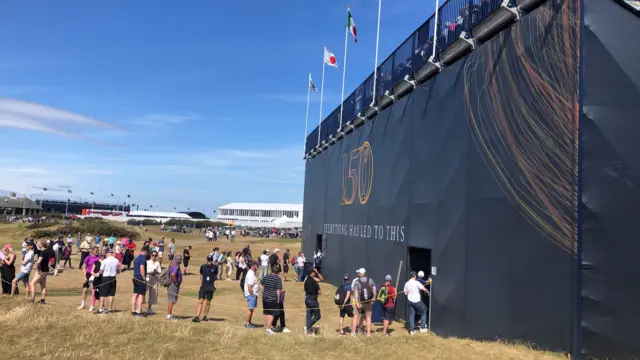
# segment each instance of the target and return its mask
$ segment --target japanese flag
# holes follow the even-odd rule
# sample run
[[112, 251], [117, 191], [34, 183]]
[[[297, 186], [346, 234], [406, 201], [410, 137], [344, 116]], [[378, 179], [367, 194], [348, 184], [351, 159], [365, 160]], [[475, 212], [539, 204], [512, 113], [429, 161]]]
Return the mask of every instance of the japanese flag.
[[324, 63], [332, 67], [337, 68], [338, 66], [336, 58], [334, 54], [328, 50], [326, 46], [324, 48]]

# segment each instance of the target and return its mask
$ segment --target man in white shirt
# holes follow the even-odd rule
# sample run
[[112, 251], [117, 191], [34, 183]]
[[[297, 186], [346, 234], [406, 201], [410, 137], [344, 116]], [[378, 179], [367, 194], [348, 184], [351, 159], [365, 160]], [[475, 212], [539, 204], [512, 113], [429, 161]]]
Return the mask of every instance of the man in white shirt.
[[421, 319], [421, 325], [420, 332], [425, 333], [429, 331], [426, 325], [426, 318], [427, 314], [425, 305], [422, 301], [420, 291], [428, 293], [428, 290], [421, 283], [417, 281], [417, 275], [415, 271], [410, 272], [411, 279], [404, 284], [404, 293], [407, 297], [409, 309], [408, 320], [408, 327], [411, 335], [415, 334], [414, 327], [415, 329], [415, 317], [416, 313], [420, 315]]
[[34, 263], [34, 250], [33, 252], [34, 244], [31, 240], [25, 243], [26, 252], [23, 257], [20, 269], [16, 277], [12, 280], [12, 284], [11, 295], [12, 296], [16, 293], [18, 282], [22, 281], [25, 287], [25, 292], [27, 300], [29, 295], [28, 287], [30, 274]]
[[267, 249], [268, 250], [264, 250], [262, 255], [261, 255], [259, 259], [260, 261], [260, 272], [259, 277], [261, 281], [268, 272], [269, 264], [269, 258], [268, 254], [269, 250]]
[[257, 262], [253, 261], [249, 264], [250, 268], [245, 278], [244, 289], [245, 300], [246, 300], [248, 306], [248, 310], [246, 315], [246, 319], [244, 327], [250, 329], [254, 329], [257, 327], [251, 323], [252, 316], [254, 311], [257, 306], [257, 301], [259, 290], [259, 283], [255, 273], [258, 267]]
[[[113, 303], [116, 292], [116, 275], [120, 273], [120, 263], [116, 258], [112, 256], [112, 250], [107, 249], [105, 259], [101, 262], [100, 272], [102, 279], [100, 289], [100, 307], [98, 312], [99, 314], [110, 313], [112, 310]], [[105, 312], [104, 308], [105, 298], [108, 298], [108, 306]]]

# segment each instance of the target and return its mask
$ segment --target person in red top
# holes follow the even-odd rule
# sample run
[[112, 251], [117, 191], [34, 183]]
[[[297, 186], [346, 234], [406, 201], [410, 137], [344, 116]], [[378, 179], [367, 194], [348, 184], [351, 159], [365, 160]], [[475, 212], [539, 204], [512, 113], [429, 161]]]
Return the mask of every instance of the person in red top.
[[393, 318], [395, 303], [397, 296], [397, 292], [395, 288], [391, 285], [392, 277], [391, 275], [385, 275], [385, 283], [381, 286], [380, 293], [386, 290], [386, 299], [383, 305], [383, 332], [386, 336], [390, 336], [390, 333], [388, 331], [388, 327], [390, 322]]

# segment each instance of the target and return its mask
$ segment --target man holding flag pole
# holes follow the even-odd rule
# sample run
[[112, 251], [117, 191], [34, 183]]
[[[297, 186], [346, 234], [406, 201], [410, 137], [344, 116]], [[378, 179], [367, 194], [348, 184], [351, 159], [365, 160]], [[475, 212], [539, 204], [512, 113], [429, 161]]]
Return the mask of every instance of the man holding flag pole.
[[356, 26], [350, 11], [350, 7], [348, 7], [348, 14], [347, 25], [345, 31], [345, 40], [344, 51], [343, 70], [342, 85], [341, 96], [340, 122], [340, 128], [338, 129], [342, 130], [343, 122], [344, 95], [344, 91], [346, 74], [347, 52], [348, 36], [350, 32], [354, 38], [356, 44], [358, 40], [357, 37], [357, 33]]
[[321, 85], [320, 113], [319, 117], [318, 136], [318, 147], [320, 144], [320, 140], [322, 117], [323, 99], [324, 85], [325, 69], [326, 65], [336, 68], [338, 67], [336, 58], [334, 54], [328, 50], [327, 46], [325, 44], [324, 46], [323, 67]]
[[311, 74], [312, 73], [309, 73], [308, 84], [308, 92], [306, 108], [305, 130], [304, 135], [304, 147], [303, 152], [304, 150], [303, 156], [306, 156], [306, 145], [308, 126], [309, 107], [310, 99], [310, 91], [312, 90], [317, 93], [317, 89], [312, 79]]

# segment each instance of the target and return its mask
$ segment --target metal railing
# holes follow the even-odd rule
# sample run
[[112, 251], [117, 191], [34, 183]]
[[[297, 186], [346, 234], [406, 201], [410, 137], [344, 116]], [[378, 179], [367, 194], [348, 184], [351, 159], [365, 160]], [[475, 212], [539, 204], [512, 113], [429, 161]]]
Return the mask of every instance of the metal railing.
[[[394, 87], [406, 78], [408, 74], [410, 78], [417, 71], [427, 64], [433, 52], [433, 47], [436, 46], [436, 56], [460, 38], [463, 33], [469, 38], [473, 37], [473, 28], [482, 22], [501, 7], [502, 0], [448, 0], [438, 10], [439, 16], [437, 29], [439, 33], [434, 37], [434, 14], [414, 32], [393, 52], [378, 67], [375, 93], [378, 98], [384, 96], [387, 91], [391, 93]], [[373, 73], [344, 100], [342, 125], [355, 118], [374, 102], [373, 93]], [[317, 126], [307, 137], [306, 146], [306, 154], [335, 135], [340, 130], [340, 104], [336, 109], [322, 121], [319, 131]]]

